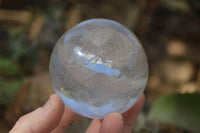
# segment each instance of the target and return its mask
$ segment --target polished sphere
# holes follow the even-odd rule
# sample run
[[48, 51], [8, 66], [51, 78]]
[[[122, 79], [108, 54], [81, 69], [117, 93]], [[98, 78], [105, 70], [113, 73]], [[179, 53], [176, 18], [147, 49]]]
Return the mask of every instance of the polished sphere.
[[140, 43], [134, 34], [119, 23], [105, 19], [91, 19], [80, 23], [71, 29], [64, 33], [55, 46], [52, 53], [50, 61], [50, 74], [54, 90], [56, 93], [70, 109], [79, 114], [91, 118], [102, 118], [112, 112], [118, 112], [123, 113], [133, 106], [142, 94], [146, 85], [148, 78], [148, 67], [146, 55]]

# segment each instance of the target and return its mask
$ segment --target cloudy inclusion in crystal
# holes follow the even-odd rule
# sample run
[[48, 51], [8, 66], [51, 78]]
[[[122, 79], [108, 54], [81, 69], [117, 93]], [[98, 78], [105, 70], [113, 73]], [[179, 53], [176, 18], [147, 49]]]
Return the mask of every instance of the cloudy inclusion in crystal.
[[117, 22], [105, 19], [93, 19], [82, 22], [68, 31], [64, 33], [55, 46], [50, 59], [50, 74], [54, 90], [68, 107], [75, 112], [81, 115], [91, 118], [102, 118], [112, 112], [118, 112], [123, 113], [133, 106], [142, 94], [146, 85], [148, 77], [148, 66], [145, 53], [140, 43], [134, 34]]

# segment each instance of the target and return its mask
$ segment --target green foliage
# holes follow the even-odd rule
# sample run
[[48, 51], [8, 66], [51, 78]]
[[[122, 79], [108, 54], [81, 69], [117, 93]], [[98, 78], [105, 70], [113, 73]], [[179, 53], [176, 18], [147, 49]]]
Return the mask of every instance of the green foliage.
[[21, 86], [21, 82], [20, 80], [16, 80], [7, 82], [8, 81], [2, 81], [4, 80], [0, 79], [0, 105], [2, 105], [7, 106], [13, 99], [16, 93], [17, 93]]
[[15, 77], [19, 75], [19, 76], [23, 77], [25, 75], [32, 73], [34, 64], [36, 62], [37, 58], [37, 48], [30, 45], [30, 43], [27, 38], [28, 38], [26, 33], [25, 29], [21, 27], [16, 27], [18, 28], [13, 28], [7, 31], [6, 33], [4, 38], [0, 38], [0, 42], [1, 40], [3, 41], [0, 47], [1, 48], [0, 51], [0, 74], [4, 77], [14, 78]]
[[9, 45], [10, 43], [9, 47], [10, 53], [12, 59], [19, 60], [21, 56], [25, 54], [28, 47], [27, 48], [28, 40], [27, 42], [27, 37], [24, 30], [21, 28], [15, 28], [9, 31], [10, 38], [9, 36]]
[[4, 58], [0, 58], [0, 73], [2, 76], [9, 77], [17, 76], [19, 74], [19, 70], [17, 64], [10, 60], [11, 59]]
[[173, 94], [165, 96], [160, 98], [154, 103], [150, 114], [150, 118], [152, 119], [156, 119], [163, 122], [174, 125], [180, 127], [181, 127], [187, 130], [195, 132], [200, 132], [200, 125], [199, 127], [200, 119], [200, 94], [195, 94], [197, 93], [193, 94]]
[[4, 37], [0, 37], [1, 44], [0, 47], [0, 56], [2, 57], [11, 58], [11, 59], [16, 61], [24, 54], [27, 49], [28, 39], [27, 41], [27, 36], [23, 28], [19, 27], [15, 28], [13, 28], [7, 31], [2, 32], [2, 36]]

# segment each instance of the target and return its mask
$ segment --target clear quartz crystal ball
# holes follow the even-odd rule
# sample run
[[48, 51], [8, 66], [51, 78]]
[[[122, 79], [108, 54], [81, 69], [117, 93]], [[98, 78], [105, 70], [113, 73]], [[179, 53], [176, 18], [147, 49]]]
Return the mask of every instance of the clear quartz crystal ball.
[[80, 23], [71, 29], [64, 33], [55, 46], [52, 53], [50, 61], [50, 74], [53, 87], [56, 93], [70, 109], [79, 114], [91, 118], [102, 118], [112, 112], [118, 112], [123, 113], [133, 106], [142, 94], [146, 85], [148, 78], [148, 67], [146, 55], [140, 43], [134, 34], [119, 23], [105, 19], [91, 19]]

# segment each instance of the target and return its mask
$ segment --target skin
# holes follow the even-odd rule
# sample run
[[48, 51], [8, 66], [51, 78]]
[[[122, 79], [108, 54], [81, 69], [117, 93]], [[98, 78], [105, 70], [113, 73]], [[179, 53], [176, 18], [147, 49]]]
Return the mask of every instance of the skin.
[[[68, 107], [65, 106], [59, 97], [55, 94], [52, 94], [49, 99], [44, 106], [37, 109], [32, 112], [21, 117], [19, 119], [9, 133], [60, 133], [64, 133], [69, 125], [73, 119], [75, 115], [75, 113], [71, 111]], [[86, 133], [131, 133], [131, 131], [138, 115], [141, 110], [145, 100], [145, 98], [143, 94], [138, 101], [131, 109], [126, 112], [122, 114], [115, 112], [108, 115], [103, 119], [93, 119], [88, 128], [85, 132]]]

